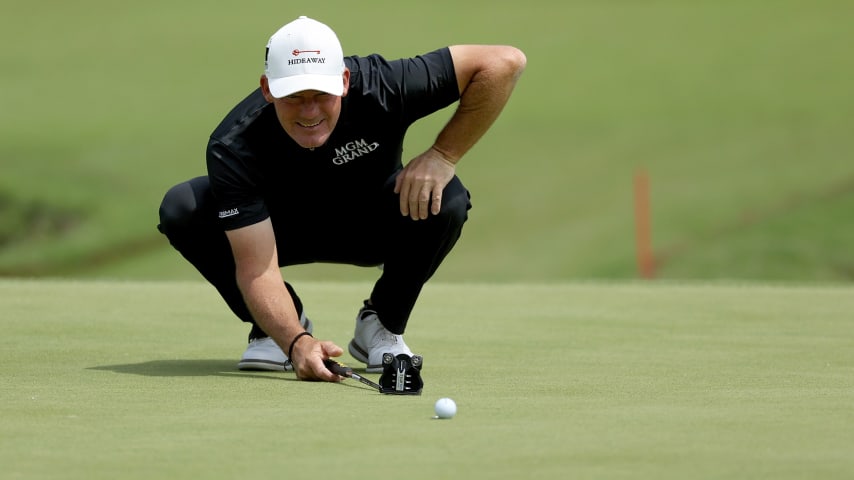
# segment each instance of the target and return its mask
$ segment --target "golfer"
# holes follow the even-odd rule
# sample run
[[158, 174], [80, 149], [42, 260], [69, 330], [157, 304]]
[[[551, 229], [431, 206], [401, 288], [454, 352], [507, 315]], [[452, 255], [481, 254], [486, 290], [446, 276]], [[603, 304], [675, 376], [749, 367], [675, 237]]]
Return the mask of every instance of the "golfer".
[[[265, 68], [259, 87], [233, 108], [212, 133], [206, 150], [207, 174], [173, 186], [161, 202], [159, 231], [218, 291], [238, 318], [252, 325], [248, 345], [237, 367], [246, 370], [294, 370], [299, 379], [337, 381], [341, 378], [327, 369], [322, 361], [344, 354], [341, 346], [311, 337], [313, 327], [294, 288], [283, 279], [280, 267], [318, 262], [382, 267], [372, 291], [358, 313], [349, 352], [372, 372], [382, 372], [382, 353], [413, 355], [402, 336], [422, 288], [457, 242], [471, 206], [469, 193], [454, 173], [457, 162], [480, 139], [501, 112], [526, 64], [524, 53], [510, 46], [456, 45], [411, 58], [388, 60], [378, 55], [344, 57], [337, 35], [325, 24], [302, 16], [275, 32], [267, 44]], [[410, 124], [458, 101], [456, 110], [430, 147], [402, 165], [403, 139]]]

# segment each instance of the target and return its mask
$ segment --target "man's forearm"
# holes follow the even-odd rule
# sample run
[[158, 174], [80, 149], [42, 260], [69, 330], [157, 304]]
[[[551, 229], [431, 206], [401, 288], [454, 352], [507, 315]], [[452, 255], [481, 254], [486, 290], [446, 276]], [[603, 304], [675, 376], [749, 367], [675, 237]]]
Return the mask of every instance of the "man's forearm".
[[268, 273], [262, 275], [248, 278], [238, 278], [238, 284], [248, 308], [258, 326], [269, 336], [285, 351], [296, 336], [304, 331], [292, 299], [283, 282], [279, 272]]

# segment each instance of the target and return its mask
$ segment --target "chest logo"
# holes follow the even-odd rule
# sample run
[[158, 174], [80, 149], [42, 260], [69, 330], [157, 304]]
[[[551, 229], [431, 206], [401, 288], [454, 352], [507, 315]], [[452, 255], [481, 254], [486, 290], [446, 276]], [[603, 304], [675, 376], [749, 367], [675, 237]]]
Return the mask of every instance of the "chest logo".
[[363, 139], [349, 142], [340, 147], [335, 147], [335, 156], [332, 160], [333, 164], [338, 165], [343, 165], [370, 153], [377, 149], [380, 146], [378, 142], [369, 143]]

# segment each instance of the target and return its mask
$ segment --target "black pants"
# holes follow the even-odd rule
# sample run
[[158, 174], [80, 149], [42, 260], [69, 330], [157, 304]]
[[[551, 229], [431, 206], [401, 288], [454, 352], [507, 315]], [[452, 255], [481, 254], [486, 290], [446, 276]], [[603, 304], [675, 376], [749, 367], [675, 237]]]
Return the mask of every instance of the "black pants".
[[[287, 212], [280, 212], [271, 217], [276, 235], [280, 267], [317, 262], [372, 266], [383, 265], [383, 270], [370, 295], [371, 302], [384, 326], [393, 333], [402, 334], [423, 286], [434, 273], [458, 240], [471, 205], [469, 193], [456, 176], [444, 189], [440, 215], [430, 215], [427, 220], [414, 221], [400, 214], [398, 195], [394, 193], [394, 175], [385, 182], [382, 200], [373, 211], [355, 211], [342, 202], [338, 211], [312, 211], [313, 205], [300, 204], [292, 216]], [[170, 242], [219, 292], [233, 312], [242, 320], [253, 324], [253, 332], [259, 331], [237, 287], [233, 255], [225, 233], [218, 224], [217, 211], [206, 175], [175, 185], [166, 194], [160, 207], [160, 223], [157, 228], [167, 236]], [[287, 285], [300, 312], [302, 305], [291, 285]]]

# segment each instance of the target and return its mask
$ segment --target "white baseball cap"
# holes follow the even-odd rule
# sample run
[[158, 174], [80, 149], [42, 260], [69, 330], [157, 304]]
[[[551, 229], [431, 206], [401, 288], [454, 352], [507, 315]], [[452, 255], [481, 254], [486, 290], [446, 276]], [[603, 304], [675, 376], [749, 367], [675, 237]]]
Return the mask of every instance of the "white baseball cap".
[[342, 48], [336, 34], [329, 26], [305, 16], [299, 18], [285, 25], [272, 35], [267, 45], [265, 71], [272, 95], [278, 99], [303, 90], [317, 90], [338, 96], [343, 95], [343, 80], [342, 75], [345, 69]]

